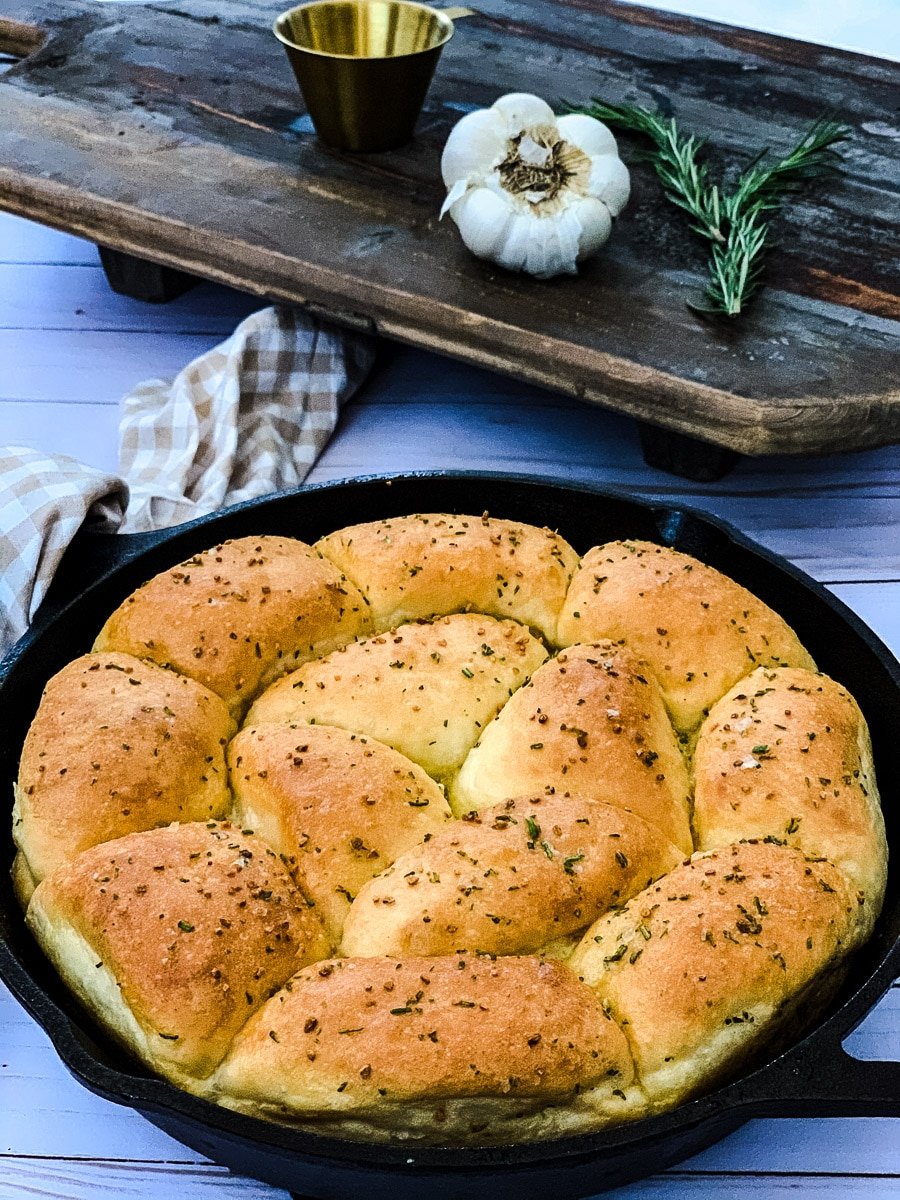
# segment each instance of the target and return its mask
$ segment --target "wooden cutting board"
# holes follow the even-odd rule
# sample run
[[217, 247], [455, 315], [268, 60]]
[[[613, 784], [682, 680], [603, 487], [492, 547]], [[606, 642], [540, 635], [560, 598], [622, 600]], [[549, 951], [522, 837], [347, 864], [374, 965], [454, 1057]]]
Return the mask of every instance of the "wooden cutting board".
[[[343, 322], [479, 363], [744, 453], [829, 451], [900, 441], [900, 299], [897, 295], [900, 69], [893, 63], [601, 0], [482, 0], [446, 48], [413, 143], [393, 153], [358, 158], [326, 150], [309, 131], [289, 66], [269, 27], [281, 5], [243, 0], [167, 0], [138, 6], [81, 0], [2, 0], [0, 50], [24, 58], [0, 76], [0, 207], [92, 239], [103, 245], [279, 300], [306, 304]], [[645, 165], [634, 165], [637, 145], [621, 137], [622, 154], [633, 166], [633, 197], [606, 250], [576, 277], [540, 283], [472, 259], [449, 220], [439, 224], [441, 147], [460, 114], [516, 90], [533, 91], [553, 102], [601, 97], [660, 107], [708, 138], [713, 162], [743, 163], [762, 145], [785, 150], [812, 120], [827, 110], [853, 127], [842, 176], [803, 192], [779, 222], [765, 290], [748, 315], [732, 323], [708, 322], [685, 306], [702, 287], [705, 256]]]

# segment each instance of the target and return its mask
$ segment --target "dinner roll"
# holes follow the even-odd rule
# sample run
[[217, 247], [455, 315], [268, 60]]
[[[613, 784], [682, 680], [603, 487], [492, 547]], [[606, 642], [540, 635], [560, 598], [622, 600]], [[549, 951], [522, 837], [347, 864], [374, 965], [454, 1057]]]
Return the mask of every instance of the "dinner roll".
[[814, 981], [820, 1000], [829, 993], [826, 973], [858, 942], [862, 933], [862, 911], [854, 894], [850, 895], [842, 874], [827, 861], [806, 858], [800, 851], [773, 844], [747, 842], [700, 854], [590, 927], [570, 961], [571, 968], [593, 988], [627, 1030], [641, 1082], [654, 1106], [670, 1107], [701, 1087], [710, 1088], [726, 1070], [732, 1071], [796, 1009], [806, 985]]
[[134, 834], [86, 851], [45, 879], [35, 892], [26, 916], [30, 927], [63, 978], [114, 1036], [155, 1070], [192, 1091], [214, 1070], [242, 1025], [298, 968], [329, 953], [323, 928], [271, 848], [228, 823], [182, 824]]
[[555, 639], [557, 618], [579, 558], [563, 537], [548, 529], [490, 517], [418, 514], [347, 527], [321, 539], [315, 547], [358, 585], [369, 602], [377, 629], [388, 629], [408, 620], [470, 610], [514, 619], [539, 631], [548, 641]]
[[314, 901], [334, 945], [338, 944], [351, 901], [367, 881], [390, 865], [397, 857], [446, 825], [452, 815], [441, 788], [419, 767], [394, 750], [373, 739], [333, 727], [290, 724], [246, 728], [231, 743], [228, 754], [231, 782], [242, 822], [264, 837], [289, 863], [306, 895]]
[[784, 620], [720, 572], [670, 548], [630, 540], [593, 548], [582, 562], [555, 532], [496, 518], [421, 513], [343, 528], [313, 546], [267, 535], [226, 542], [150, 580], [108, 618], [95, 650], [51, 679], [25, 744], [16, 792], [14, 882], [38, 942], [94, 1018], [156, 1073], [213, 1103], [316, 1134], [390, 1144], [506, 1145], [586, 1133], [667, 1109], [774, 1053], [821, 1015], [847, 972], [850, 954], [873, 929], [886, 886], [886, 843], [866, 722], [847, 690], [821, 674]]
[[101, 842], [177, 820], [190, 821], [225, 815], [230, 804], [223, 751], [234, 725], [221, 699], [194, 681], [120, 653], [85, 655], [68, 664], [48, 682], [24, 744], [15, 791], [13, 834], [19, 853], [14, 879], [23, 905], [38, 881], [79, 852]]
[[676, 728], [683, 732], [696, 728], [710, 705], [721, 697], [732, 685], [757, 666], [792, 665], [814, 670], [815, 664], [785, 621], [739, 584], [704, 563], [673, 549], [647, 542], [629, 540], [609, 543], [590, 550], [575, 573], [559, 620], [558, 633], [561, 645], [603, 638], [620, 639], [648, 661], [659, 682]]
[[431, 775], [443, 780], [456, 770], [496, 711], [547, 657], [547, 650], [519, 624], [476, 614], [456, 614], [434, 621], [403, 625], [387, 633], [356, 642], [315, 662], [308, 663], [274, 685], [253, 704], [247, 723], [306, 722], [339, 726], [383, 741], [423, 767]]
[[94, 650], [118, 650], [171, 667], [203, 684], [224, 699], [239, 717], [257, 692], [285, 672], [352, 639], [369, 628], [368, 608], [354, 585], [305, 543], [285, 537], [259, 536], [225, 541], [152, 578], [124, 601], [107, 620], [96, 641]]
[[620, 904], [678, 863], [683, 856], [656, 828], [630, 812], [582, 797], [537, 796], [504, 802], [447, 827], [420, 846], [400, 856], [393, 865], [364, 886], [351, 907], [345, 925], [342, 952], [348, 955], [439, 955], [467, 949], [497, 954], [529, 953], [584, 928], [606, 910]]
[[571, 647], [536, 671], [529, 685], [516, 693], [482, 735], [480, 743], [471, 751], [451, 789], [451, 802], [457, 814], [490, 806], [508, 797], [545, 791], [586, 796], [636, 812], [688, 855], [692, 850], [688, 800], [689, 784], [686, 769], [656, 683], [648, 667], [627, 649], [607, 641]]
[[756, 669], [715, 705], [701, 728], [694, 759], [695, 781], [694, 830], [701, 850], [746, 838], [776, 838], [809, 854], [824, 856], [839, 867], [866, 899], [865, 912], [870, 924], [877, 918], [886, 885], [887, 847], [867, 725], [852, 695], [830, 678], [795, 668]]
[[633, 1096], [633, 1070], [627, 1040], [590, 991], [561, 964], [530, 958], [344, 958], [300, 971], [248, 1024], [215, 1078], [219, 1102], [244, 1112], [287, 1121], [339, 1121], [342, 1133], [353, 1118], [362, 1123], [366, 1136], [398, 1129], [406, 1135], [436, 1141], [449, 1137], [487, 1140], [515, 1118], [527, 1137], [529, 1113], [551, 1103], [625, 1113]]

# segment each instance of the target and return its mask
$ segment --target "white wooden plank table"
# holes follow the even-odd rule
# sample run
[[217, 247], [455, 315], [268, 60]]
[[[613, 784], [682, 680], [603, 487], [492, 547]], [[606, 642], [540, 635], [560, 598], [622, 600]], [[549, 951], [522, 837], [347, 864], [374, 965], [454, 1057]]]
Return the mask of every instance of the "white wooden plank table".
[[[345, 411], [338, 431], [311, 475], [312, 482], [372, 472], [444, 467], [510, 470], [628, 488], [637, 494], [688, 503], [722, 516], [828, 585], [900, 655], [900, 449], [894, 447], [842, 456], [745, 460], [719, 485], [688, 484], [644, 465], [635, 430], [629, 420], [412, 349], [385, 346], [372, 378]], [[139, 379], [169, 374], [222, 338], [258, 302], [207, 284], [170, 305], [154, 308], [109, 292], [93, 246], [15, 218], [0, 215], [0, 440], [68, 453], [98, 467], [116, 470], [117, 401]], [[69, 1077], [43, 1033], [0, 985], [0, 1200], [177, 1197], [181, 1200], [286, 1200], [287, 1193], [231, 1174], [164, 1135], [136, 1114], [95, 1098]], [[616, 1192], [616, 1200], [785, 1200], [800, 1191], [811, 1200], [883, 1200], [900, 1197], [900, 1120], [758, 1120], [675, 1170]], [[820, 36], [834, 43], [900, 57], [895, 0], [860, 0], [854, 5], [771, 1], [740, 12], [741, 22], [798, 35], [821, 17]], [[848, 1051], [862, 1058], [900, 1059], [900, 987], [896, 985], [847, 1043]], [[669, 0], [668, 7], [737, 22], [736, 6], [723, 0]]]

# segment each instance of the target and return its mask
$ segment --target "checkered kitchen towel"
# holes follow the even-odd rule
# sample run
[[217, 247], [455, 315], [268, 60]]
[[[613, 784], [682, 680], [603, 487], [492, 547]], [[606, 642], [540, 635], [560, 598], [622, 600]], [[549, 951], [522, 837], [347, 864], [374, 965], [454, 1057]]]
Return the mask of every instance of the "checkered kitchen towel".
[[42, 600], [66, 547], [82, 524], [104, 531], [145, 531], [184, 522], [230, 504], [301, 484], [336, 426], [340, 405], [356, 390], [374, 362], [374, 344], [370, 339], [338, 331], [289, 308], [267, 308], [244, 320], [228, 340], [186, 366], [172, 382], [153, 380], [138, 386], [124, 399], [120, 428], [119, 468], [122, 478], [106, 475], [62, 455], [47, 455], [21, 447], [0, 448], [0, 653], [22, 635]]

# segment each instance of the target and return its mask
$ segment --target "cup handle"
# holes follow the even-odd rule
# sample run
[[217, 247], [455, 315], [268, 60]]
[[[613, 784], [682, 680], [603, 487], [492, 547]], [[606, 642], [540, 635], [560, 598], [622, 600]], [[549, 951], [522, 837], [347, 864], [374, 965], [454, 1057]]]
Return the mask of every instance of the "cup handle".
[[458, 20], [470, 16], [477, 15], [476, 10], [462, 6], [450, 6], [452, 7], [442, 8], [438, 10], [444, 15], [452, 20]]

